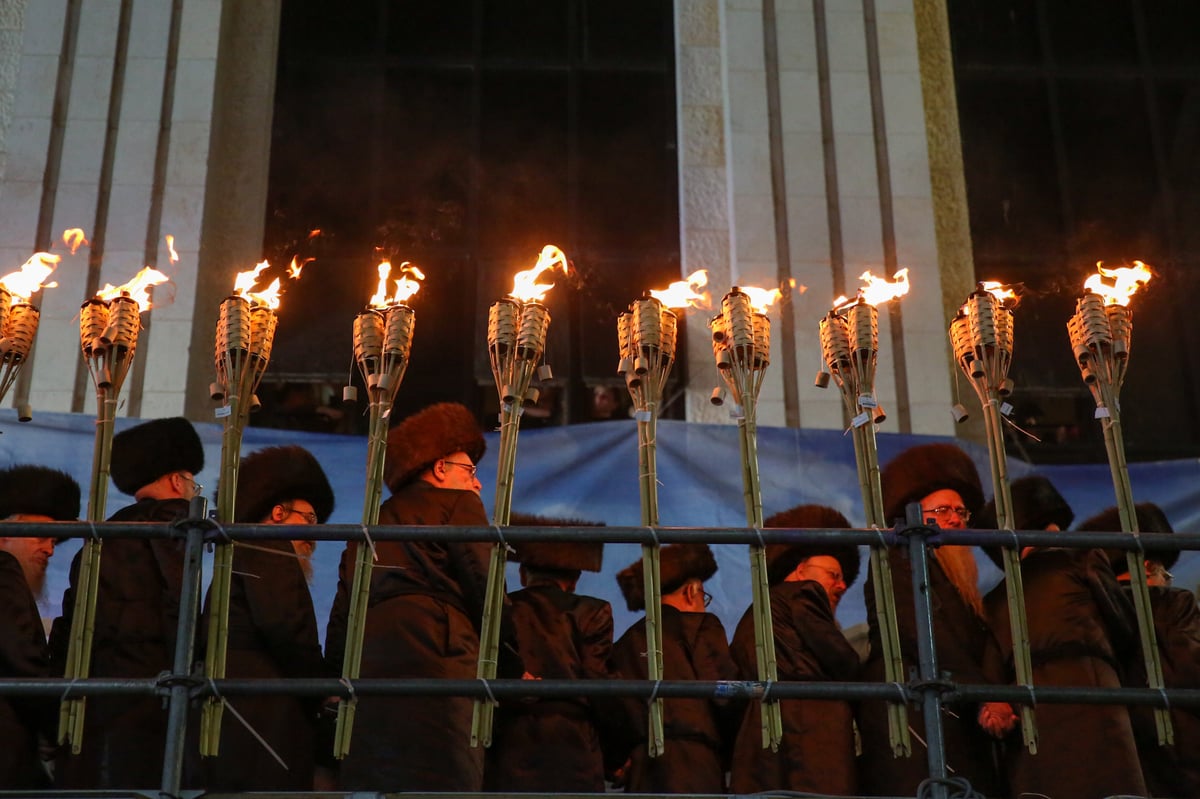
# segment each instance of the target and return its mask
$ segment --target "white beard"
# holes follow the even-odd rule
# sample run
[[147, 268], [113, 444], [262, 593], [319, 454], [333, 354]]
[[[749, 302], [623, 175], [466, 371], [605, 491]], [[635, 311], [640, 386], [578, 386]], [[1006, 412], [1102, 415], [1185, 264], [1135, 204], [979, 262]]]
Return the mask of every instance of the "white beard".
[[979, 591], [977, 566], [974, 556], [974, 548], [969, 546], [941, 546], [934, 550], [937, 561], [961, 597], [977, 616], [983, 617], [982, 597]]

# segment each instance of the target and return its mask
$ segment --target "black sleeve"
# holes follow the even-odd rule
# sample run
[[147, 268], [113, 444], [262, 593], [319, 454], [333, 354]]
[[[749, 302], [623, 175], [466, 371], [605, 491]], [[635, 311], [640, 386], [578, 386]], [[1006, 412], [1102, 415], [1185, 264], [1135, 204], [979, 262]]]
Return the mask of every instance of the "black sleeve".
[[792, 619], [803, 642], [813, 654], [824, 676], [833, 681], [852, 681], [856, 679], [860, 666], [858, 655], [837, 624], [824, 588], [818, 582], [806, 581], [797, 594], [798, 603], [793, 612]]
[[311, 598], [301, 569], [292, 556], [293, 550], [289, 541], [272, 542], [255, 545], [280, 551], [279, 555], [239, 546], [235, 551], [235, 571], [258, 575], [258, 579], [245, 578], [243, 583], [248, 612], [254, 628], [264, 643], [271, 657], [284, 675], [290, 677], [319, 677], [324, 675], [325, 669], [318, 640]]
[[1119, 659], [1125, 654], [1138, 646], [1138, 624], [1134, 605], [1121, 588], [1115, 577], [1107, 556], [1102, 550], [1088, 550], [1084, 556], [1085, 576], [1088, 588], [1107, 629], [1110, 642]]
[[325, 660], [328, 668], [334, 673], [340, 676], [343, 669], [351, 591], [353, 579], [354, 564], [356, 559], [356, 546], [351, 543], [346, 546], [341, 556], [338, 571], [338, 583], [327, 623], [325, 643]]

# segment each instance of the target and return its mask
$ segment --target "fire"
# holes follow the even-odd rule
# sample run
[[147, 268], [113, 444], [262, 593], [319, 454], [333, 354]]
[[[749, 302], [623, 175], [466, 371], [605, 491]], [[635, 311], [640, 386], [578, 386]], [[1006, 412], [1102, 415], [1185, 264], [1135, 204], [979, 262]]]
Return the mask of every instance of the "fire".
[[179, 256], [174, 247], [174, 236], [168, 233], [165, 237], [168, 253], [170, 263], [176, 263], [180, 260]]
[[314, 229], [310, 231], [307, 237], [310, 240], [314, 239], [322, 234], [322, 230], [318, 228], [319, 229]]
[[[1151, 268], [1141, 261], [1134, 261], [1134, 267], [1120, 267], [1113, 269], [1105, 269], [1101, 262], [1097, 262], [1098, 274], [1090, 276], [1085, 283], [1085, 289], [1093, 292], [1103, 297], [1106, 305], [1116, 305], [1127, 306], [1138, 289], [1149, 282], [1153, 275]], [[1105, 282], [1103, 278], [1110, 278], [1114, 281], [1111, 285]]]
[[89, 244], [84, 232], [81, 228], [72, 228], [63, 232], [62, 237], [63, 243], [69, 247], [70, 254], [74, 255], [80, 246]]
[[97, 298], [108, 302], [119, 296], [128, 296], [138, 303], [140, 311], [144, 312], [151, 307], [149, 288], [168, 281], [167, 275], [150, 267], [144, 267], [128, 283], [117, 287], [107, 284], [97, 292]]
[[895, 273], [891, 282], [879, 277], [875, 277], [869, 270], [860, 275], [859, 279], [867, 284], [858, 290], [858, 296], [863, 302], [875, 306], [903, 296], [909, 292], [910, 286], [908, 278], [908, 269], [904, 268]]
[[311, 257], [300, 260], [298, 256], [294, 255], [288, 268], [288, 277], [292, 279], [300, 279], [303, 268], [309, 263], [316, 260], [314, 257]]
[[1016, 293], [1012, 288], [997, 281], [982, 281], [979, 285], [985, 291], [992, 294], [995, 298], [1003, 304], [1011, 300], [1014, 305], [1018, 298]]
[[27, 302], [33, 293], [44, 287], [56, 287], [57, 283], [44, 283], [45, 279], [53, 272], [60, 260], [60, 256], [45, 252], [39, 252], [34, 254], [21, 266], [20, 270], [9, 274], [0, 279], [0, 284], [11, 293], [11, 305]]
[[536, 280], [545, 272], [553, 270], [557, 266], [561, 264], [563, 275], [569, 274], [569, 265], [565, 255], [560, 249], [553, 245], [546, 245], [541, 252], [536, 265], [531, 269], [519, 272], [514, 277], [514, 287], [509, 296], [522, 302], [541, 301], [549, 289], [553, 287], [553, 283], [541, 284]]
[[749, 296], [753, 310], [757, 313], [767, 314], [772, 304], [781, 299], [782, 293], [780, 289], [765, 289], [754, 287], [739, 286], [738, 290]]
[[266, 306], [273, 310], [278, 309], [280, 302], [280, 279], [276, 278], [266, 289], [256, 292], [252, 290], [257, 282], [259, 275], [271, 265], [265, 259], [253, 269], [238, 273], [235, 279], [234, 293], [245, 298], [253, 304]]
[[391, 263], [386, 260], [377, 265], [379, 280], [376, 292], [369, 301], [370, 307], [383, 309], [391, 306], [403, 304], [419, 290], [420, 285], [419, 281], [426, 278], [420, 269], [407, 262], [402, 262], [400, 270], [401, 277], [395, 281], [396, 287], [395, 294], [389, 298], [387, 291], [387, 285], [392, 267]]
[[685, 280], [672, 282], [666, 290], [650, 290], [650, 295], [660, 301], [669, 308], [685, 308], [689, 307], [706, 309], [711, 307], [711, 298], [709, 293], [701, 290], [708, 284], [707, 271], [702, 269], [691, 273]]

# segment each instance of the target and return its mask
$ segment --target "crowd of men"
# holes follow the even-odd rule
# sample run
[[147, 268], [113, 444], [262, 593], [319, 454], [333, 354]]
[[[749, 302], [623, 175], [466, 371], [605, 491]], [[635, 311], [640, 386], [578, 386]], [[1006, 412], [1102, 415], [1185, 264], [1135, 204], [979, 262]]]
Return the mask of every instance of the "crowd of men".
[[[224, 717], [220, 755], [202, 760], [190, 744], [185, 768], [188, 786], [213, 790], [600, 792], [614, 785], [631, 792], [743, 793], [787, 791], [832, 795], [916, 795], [928, 775], [921, 708], [908, 706], [913, 756], [893, 756], [884, 701], [781, 700], [783, 735], [778, 750], [763, 747], [759, 703], [724, 698], [663, 700], [663, 752], [650, 756], [646, 701], [594, 698], [514, 700], [499, 705], [491, 749], [471, 748], [472, 699], [374, 696], [360, 700], [349, 755], [334, 762], [328, 737], [338, 698], [238, 696]], [[985, 796], [1200, 796], [1200, 717], [1194, 709], [1174, 707], [1175, 744], [1159, 747], [1149, 708], [1044, 703], [1037, 706], [1038, 752], [1021, 743], [1018, 709], [1001, 702], [944, 706], [946, 762], [951, 773]], [[360, 676], [474, 679], [491, 547], [487, 543], [376, 541]], [[1123, 552], [1049, 547], [1020, 552], [1035, 686], [1145, 686]], [[603, 545], [561, 542], [518, 546], [521, 588], [508, 595], [501, 627], [499, 676], [528, 679], [647, 679], [647, 645], [644, 618], [615, 640], [610, 605], [574, 592], [582, 570], [600, 571]], [[341, 673], [358, 543], [346, 545], [323, 652], [307, 582], [312, 544], [285, 540], [235, 545], [226, 674], [232, 678], [331, 677]], [[126, 789], [158, 787], [167, 719], [159, 698], [92, 696], [80, 753], [57, 746], [58, 701], [0, 697], [0, 788]], [[870, 649], [863, 660], [835, 619], [838, 602], [862, 570], [859, 549], [848, 544], [768, 546], [768, 580], [780, 681], [883, 681], [885, 674], [873, 579], [866, 580]], [[172, 667], [184, 556], [178, 538], [105, 539], [90, 674], [96, 677], [152, 677]], [[487, 526], [476, 469], [486, 443], [471, 411], [443, 402], [403, 420], [389, 435], [381, 524]], [[758, 675], [753, 613], [748, 609], [731, 636], [706, 608], [717, 561], [704, 543], [661, 548], [663, 673], [665, 680], [755, 680]], [[957, 683], [1011, 684], [1015, 679], [1005, 586], [981, 596], [972, 547], [944, 545], [932, 549], [928, 585], [939, 668]], [[35, 602], [55, 540], [0, 535], [0, 678], [63, 675], [78, 579], [79, 558], [47, 642]], [[111, 474], [117, 487], [137, 501], [110, 517], [113, 521], [171, 522], [185, 517], [205, 458], [198, 436], [185, 419], [147, 421], [114, 437]], [[945, 531], [993, 524], [974, 463], [952, 444], [932, 444], [906, 450], [882, 470], [885, 513], [896, 519], [914, 502]], [[300, 446], [255, 451], [240, 464], [236, 522], [291, 525], [323, 523], [334, 509], [334, 495], [319, 463]], [[1146, 562], [1158, 644], [1168, 687], [1200, 688], [1200, 618], [1194, 594], [1169, 585], [1173, 556]], [[81, 492], [70, 476], [35, 465], [0, 471], [0, 523], [76, 520]], [[1075, 515], [1049, 481], [1035, 476], [1013, 483], [1017, 529], [1067, 530]], [[910, 563], [901, 549], [889, 551], [902, 661], [910, 668], [918, 657]], [[767, 527], [848, 528], [847, 519], [831, 508], [805, 504], [770, 518]], [[644, 577], [640, 560], [618, 573], [618, 584], [630, 610], [645, 610]], [[1170, 532], [1161, 510], [1139, 506], [1141, 530]], [[1117, 530], [1115, 510], [1084, 522], [1079, 529]], [[583, 522], [523, 519], [522, 523], [579, 524]]]

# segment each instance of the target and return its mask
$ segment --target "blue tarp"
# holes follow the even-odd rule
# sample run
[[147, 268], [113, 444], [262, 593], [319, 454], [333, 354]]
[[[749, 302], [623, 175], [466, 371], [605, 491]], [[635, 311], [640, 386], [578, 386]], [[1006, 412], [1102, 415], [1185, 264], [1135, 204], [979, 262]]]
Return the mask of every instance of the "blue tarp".
[[[513, 508], [526, 513], [601, 521], [611, 525], [640, 525], [635, 424], [632, 420], [526, 430], [520, 434]], [[736, 427], [661, 421], [657, 432], [660, 519], [664, 526], [744, 526], [739, 446]], [[864, 523], [851, 441], [837, 431], [760, 428], [759, 455], [765, 515], [803, 503], [823, 503], [837, 508], [855, 524]], [[41, 414], [32, 422], [19, 425], [12, 410], [0, 411], [0, 467], [31, 462], [70, 472], [86, 491], [90, 481], [95, 417], [81, 414]], [[246, 431], [242, 453], [270, 445], [298, 444], [310, 449], [324, 466], [338, 501], [331, 523], [361, 522], [366, 447], [364, 438], [253, 428]], [[1200, 529], [1200, 461], [1190, 460], [1134, 464], [1129, 468], [1136, 498], [1161, 505], [1177, 530]], [[750, 600], [749, 561], [745, 546], [717, 546], [719, 571], [710, 584], [713, 607], [731, 634]], [[1114, 503], [1107, 463], [1084, 465], [1039, 467], [1059, 488], [1081, 520]], [[626, 610], [613, 576], [641, 556], [637, 545], [611, 544], [606, 547], [603, 573], [583, 575], [578, 590], [612, 602], [618, 635], [637, 617]], [[322, 633], [336, 583], [341, 546], [331, 542], [318, 544], [312, 590]], [[58, 615], [70, 560], [80, 544], [64, 544], [52, 558], [43, 612]], [[207, 466], [198, 478], [210, 495], [216, 486], [220, 455], [221, 427], [213, 423], [196, 425], [205, 446]], [[877, 440], [882, 464], [909, 446], [941, 439], [881, 433]], [[845, 627], [865, 620], [861, 581], [846, 594], [837, 615]], [[484, 502], [490, 509], [495, 481], [496, 433], [488, 434], [489, 451], [479, 466]], [[1174, 571], [1178, 586], [1194, 589], [1200, 579], [1200, 552], [1184, 553]], [[972, 455], [987, 486], [987, 451], [982, 447], [956, 441]], [[110, 513], [133, 500], [111, 488], [107, 504]], [[1030, 465], [1010, 458], [1010, 475], [1015, 478], [1036, 471]], [[981, 559], [981, 580], [991, 584], [1000, 576], [986, 559]], [[117, 430], [136, 424], [136, 420], [118, 419]], [[510, 586], [516, 585], [515, 571], [510, 571]]]

